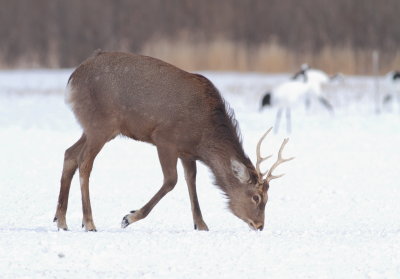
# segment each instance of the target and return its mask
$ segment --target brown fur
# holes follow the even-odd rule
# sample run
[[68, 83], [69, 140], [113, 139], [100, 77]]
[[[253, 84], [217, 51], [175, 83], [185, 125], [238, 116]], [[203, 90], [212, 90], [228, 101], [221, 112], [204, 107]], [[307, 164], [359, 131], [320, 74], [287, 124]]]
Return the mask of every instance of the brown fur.
[[[82, 138], [66, 151], [59, 198], [55, 219], [59, 229], [67, 229], [65, 218], [71, 180], [75, 170], [79, 169], [82, 196], [83, 216], [83, 226], [88, 230], [96, 230], [92, 218], [89, 194], [89, 178], [94, 159], [106, 142], [118, 135], [124, 135], [133, 139], [150, 143], [156, 146], [164, 177], [163, 185], [151, 200], [139, 210], [125, 216], [122, 223], [124, 227], [145, 217], [165, 194], [174, 188], [177, 180], [176, 166], [178, 158], [182, 161], [189, 190], [195, 228], [202, 230], [209, 230], [203, 220], [197, 198], [195, 181], [196, 173], [196, 160], [202, 161], [211, 168], [215, 176], [217, 185], [227, 194], [232, 212], [256, 229], [262, 229], [264, 221], [264, 209], [267, 198], [266, 188], [257, 187], [257, 174], [253, 165], [243, 150], [235, 118], [218, 91], [210, 81], [201, 75], [186, 72], [174, 66], [154, 58], [126, 53], [95, 51], [97, 52], [81, 64], [71, 75], [68, 85], [67, 100], [83, 130]], [[262, 198], [257, 204], [252, 197], [258, 195]], [[239, 170], [233, 171], [233, 165], [238, 165]]]

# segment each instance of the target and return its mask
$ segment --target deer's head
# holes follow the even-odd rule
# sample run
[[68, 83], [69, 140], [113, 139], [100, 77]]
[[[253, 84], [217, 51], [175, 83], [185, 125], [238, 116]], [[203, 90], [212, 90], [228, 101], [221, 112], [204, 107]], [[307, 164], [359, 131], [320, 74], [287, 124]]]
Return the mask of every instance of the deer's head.
[[257, 160], [255, 169], [257, 178], [255, 183], [250, 177], [248, 168], [239, 162], [234, 160], [231, 161], [231, 165], [234, 176], [243, 184], [242, 187], [237, 187], [229, 197], [229, 207], [234, 214], [248, 224], [253, 230], [262, 230], [264, 226], [265, 213], [265, 207], [268, 200], [268, 192], [270, 181], [284, 175], [285, 174], [275, 175], [271, 173], [282, 163], [294, 159], [294, 157], [286, 159], [282, 158], [282, 152], [289, 138], [285, 138], [279, 150], [277, 161], [271, 166], [269, 170], [263, 173], [260, 169], [260, 164], [264, 161], [272, 156], [261, 157], [260, 152], [261, 143], [267, 135], [272, 129], [271, 127], [260, 139], [257, 145], [256, 151], [257, 155]]

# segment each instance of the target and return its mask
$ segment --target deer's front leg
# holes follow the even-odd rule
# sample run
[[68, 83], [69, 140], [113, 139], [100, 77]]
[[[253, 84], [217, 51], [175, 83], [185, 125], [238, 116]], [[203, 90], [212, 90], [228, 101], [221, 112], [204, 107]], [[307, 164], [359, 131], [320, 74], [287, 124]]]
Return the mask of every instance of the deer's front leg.
[[131, 211], [131, 213], [123, 217], [121, 224], [121, 228], [125, 228], [132, 223], [140, 220], [146, 217], [158, 202], [169, 192], [174, 188], [177, 182], [177, 172], [176, 168], [177, 160], [177, 155], [176, 151], [170, 148], [157, 146], [158, 154], [164, 177], [164, 181], [162, 186], [158, 192], [153, 196], [149, 202], [145, 204], [142, 208], [136, 211]]
[[188, 187], [191, 204], [194, 226], [195, 229], [208, 231], [208, 228], [206, 224], [203, 219], [198, 200], [196, 188], [196, 175], [197, 173], [196, 162], [192, 160], [185, 160], [181, 159], [184, 169], [185, 173], [185, 177]]

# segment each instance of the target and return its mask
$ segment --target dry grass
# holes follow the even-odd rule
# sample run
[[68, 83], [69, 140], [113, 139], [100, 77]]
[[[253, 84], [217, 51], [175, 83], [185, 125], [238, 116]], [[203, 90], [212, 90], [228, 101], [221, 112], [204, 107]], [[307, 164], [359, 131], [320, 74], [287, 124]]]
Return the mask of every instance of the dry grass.
[[[373, 50], [355, 50], [350, 47], [326, 47], [318, 52], [294, 51], [284, 47], [274, 41], [256, 46], [250, 46], [244, 43], [238, 43], [222, 38], [211, 41], [194, 41], [189, 34], [180, 34], [177, 39], [171, 39], [155, 38], [147, 42], [142, 48], [140, 53], [160, 58], [189, 71], [213, 70], [218, 71], [249, 71], [271, 73], [296, 72], [302, 63], [307, 63], [313, 67], [322, 69], [328, 73], [333, 74], [338, 72], [351, 75], [373, 75], [372, 56]], [[60, 54], [54, 41], [50, 46], [47, 55], [43, 58], [34, 53], [26, 53], [22, 55], [11, 64], [5, 62], [5, 58], [0, 52], [0, 69], [19, 68], [38, 68], [45, 67], [56, 68], [60, 67], [59, 58]], [[393, 70], [400, 70], [400, 50], [393, 53], [380, 53], [379, 71], [382, 75]], [[117, 49], [124, 51], [131, 51], [128, 41], [120, 41]]]
[[[164, 39], [153, 39], [143, 46], [141, 53], [160, 58], [185, 69], [192, 71], [205, 70], [250, 71], [274, 73], [285, 72], [292, 72], [298, 70], [302, 63], [307, 63], [314, 67], [323, 69], [329, 73], [341, 72], [347, 74], [372, 74], [372, 50], [354, 50], [349, 47], [343, 47], [339, 48], [327, 47], [317, 53], [309, 52], [295, 52], [279, 45], [274, 42], [263, 44], [257, 47], [249, 47], [241, 43], [237, 43], [223, 39], [219, 39], [209, 42], [195, 42], [185, 39], [170, 40]], [[400, 67], [400, 52], [393, 54], [381, 54], [379, 70], [382, 74]]]

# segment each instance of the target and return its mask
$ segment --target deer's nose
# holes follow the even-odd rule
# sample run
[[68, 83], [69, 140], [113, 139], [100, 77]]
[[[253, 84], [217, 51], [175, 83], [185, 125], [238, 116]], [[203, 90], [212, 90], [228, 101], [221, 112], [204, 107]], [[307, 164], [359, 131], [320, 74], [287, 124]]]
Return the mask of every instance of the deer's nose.
[[250, 221], [250, 225], [252, 229], [257, 230], [258, 230], [262, 231], [263, 229], [263, 223], [259, 222]]

